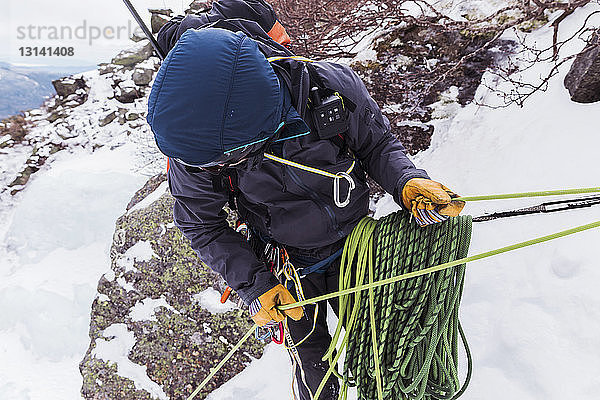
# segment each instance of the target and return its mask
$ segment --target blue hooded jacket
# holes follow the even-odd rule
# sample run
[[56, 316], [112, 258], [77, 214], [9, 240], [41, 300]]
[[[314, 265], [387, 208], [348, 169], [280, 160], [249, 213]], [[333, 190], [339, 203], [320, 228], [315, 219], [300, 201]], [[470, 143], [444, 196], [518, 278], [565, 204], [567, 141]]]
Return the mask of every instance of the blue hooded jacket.
[[217, 160], [225, 154], [240, 147], [265, 141], [275, 133], [282, 119], [283, 93], [278, 78], [266, 58], [259, 50], [255, 42], [242, 33], [216, 28], [205, 28], [197, 30], [190, 29], [183, 34], [166, 58], [157, 75], [150, 94], [147, 120], [153, 131], [159, 149], [166, 155], [192, 165], [201, 165]]

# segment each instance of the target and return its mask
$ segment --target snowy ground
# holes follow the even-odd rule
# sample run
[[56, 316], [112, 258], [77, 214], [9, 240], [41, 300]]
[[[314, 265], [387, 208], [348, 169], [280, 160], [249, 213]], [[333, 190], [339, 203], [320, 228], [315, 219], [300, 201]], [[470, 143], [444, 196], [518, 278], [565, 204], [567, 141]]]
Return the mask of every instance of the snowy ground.
[[[123, 213], [127, 202], [146, 179], [132, 172], [133, 148], [127, 145], [111, 150], [101, 149], [93, 154], [82, 152], [60, 154], [50, 169], [35, 176], [11, 210], [1, 210], [8, 217], [0, 221], [0, 357], [0, 399], [80, 399], [81, 378], [77, 366], [88, 346], [89, 311], [99, 277], [109, 269], [108, 251], [116, 217]], [[464, 400], [597, 399], [600, 386], [600, 273], [597, 265], [599, 229], [469, 265], [461, 317], [474, 356], [474, 375]], [[453, 115], [451, 119], [440, 119], [430, 149], [416, 156], [415, 162], [460, 194], [468, 195], [592, 186], [599, 186], [600, 103], [585, 105], [571, 103], [562, 84], [568, 65], [551, 82], [547, 92], [535, 95], [525, 107], [493, 110], [472, 105], [461, 109], [446, 109], [440, 104], [439, 115]], [[600, 208], [565, 213], [524, 217], [475, 225], [470, 255], [600, 219]], [[261, 359], [209, 396], [211, 400], [240, 399], [255, 400], [289, 398], [289, 364], [284, 350], [271, 344]], [[475, 214], [539, 203], [519, 200], [468, 204], [466, 212]], [[576, 12], [561, 27], [565, 36], [589, 9]], [[388, 197], [378, 203], [380, 215], [393, 210]], [[533, 38], [541, 43], [552, 37], [548, 29], [537, 32]], [[482, 89], [477, 95], [493, 102], [491, 95]], [[533, 78], [541, 73], [539, 69], [531, 72]]]
[[91, 305], [99, 277], [110, 268], [109, 249], [116, 219], [122, 214], [133, 193], [143, 185], [145, 178], [131, 173], [133, 146], [124, 146], [114, 150], [102, 149], [92, 154], [83, 151], [73, 154], [61, 154], [50, 170], [35, 177], [24, 192], [18, 204], [1, 223], [3, 245], [0, 252], [0, 400], [30, 399], [79, 399], [82, 380], [77, 367], [89, 345], [89, 318]]

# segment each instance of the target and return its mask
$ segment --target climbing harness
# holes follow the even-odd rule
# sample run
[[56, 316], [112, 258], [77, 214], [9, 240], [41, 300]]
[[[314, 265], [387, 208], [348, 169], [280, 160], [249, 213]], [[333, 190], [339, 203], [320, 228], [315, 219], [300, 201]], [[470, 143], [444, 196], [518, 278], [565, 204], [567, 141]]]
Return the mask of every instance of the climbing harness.
[[[344, 172], [339, 172], [335, 174], [316, 168], [308, 166], [270, 154], [266, 153], [265, 152], [264, 157], [270, 160], [286, 165], [309, 172], [331, 178], [333, 179], [333, 198], [336, 205], [341, 208], [346, 207], [350, 202], [351, 191], [356, 187], [353, 179], [350, 175], [356, 164], [356, 160], [354, 160], [349, 168]], [[349, 186], [346, 198], [342, 201], [340, 197], [340, 183], [343, 178], [347, 182]]]
[[340, 249], [328, 257], [306, 267], [296, 268], [296, 270], [301, 278], [303, 278], [310, 274], [315, 273], [320, 274], [325, 273], [332, 264], [335, 261], [342, 255], [343, 249]]
[[[289, 290], [295, 289], [296, 298], [301, 301], [306, 300], [301, 282], [301, 277], [296, 269], [291, 262], [286, 249], [273, 241], [269, 241], [266, 245], [264, 251], [264, 256], [267, 266], [282, 284]], [[294, 342], [287, 324], [287, 319], [277, 325], [278, 329], [275, 333], [273, 325], [266, 328], [270, 330], [271, 340], [279, 344], [284, 344], [292, 362], [291, 390], [295, 397], [295, 387], [296, 381], [293, 373], [299, 368], [302, 383], [310, 394], [310, 389], [306, 380], [301, 358], [296, 348], [311, 336], [315, 329], [319, 312], [319, 306], [315, 304], [312, 327], [310, 331], [300, 341]], [[274, 338], [277, 333], [281, 334], [276, 341]], [[308, 318], [304, 309], [304, 318]], [[262, 328], [256, 327], [256, 333]]]
[[[347, 299], [353, 307], [353, 299], [346, 296], [368, 290], [369, 296], [369, 314], [371, 337], [371, 347], [378, 350], [372, 352], [373, 360], [369, 362], [366, 371], [369, 377], [375, 376], [376, 393], [380, 399], [384, 392], [390, 390], [389, 382], [385, 378], [387, 373], [396, 374], [397, 370], [391, 369], [381, 371], [380, 360], [385, 364], [390, 356], [382, 351], [386, 344], [377, 337], [383, 334], [384, 329], [377, 330], [377, 319], [375, 315], [375, 289], [387, 286], [396, 286], [395, 284], [406, 281], [404, 285], [414, 291], [419, 285], [417, 278], [448, 270], [454, 267], [458, 270], [468, 263], [553, 240], [600, 227], [600, 221], [597, 221], [569, 229], [495, 249], [471, 256], [463, 257], [415, 271], [406, 272], [376, 280], [373, 271], [368, 267], [369, 282], [363, 284], [365, 272], [363, 267], [361, 274], [357, 273], [355, 286], [348, 285], [336, 292], [318, 296], [291, 304], [278, 307], [281, 311], [309, 304], [315, 304], [321, 301], [338, 297]], [[425, 359], [419, 361], [427, 361], [429, 366], [434, 365], [433, 376], [437, 378], [440, 371], [450, 368], [449, 378], [453, 378], [447, 381], [448, 387], [440, 387], [436, 386], [426, 387], [423, 396], [433, 396], [436, 392], [440, 393], [449, 390], [455, 390], [461, 385], [453, 379], [456, 362], [450, 357], [445, 360], [440, 358], [439, 354], [426, 352]], [[600, 193], [600, 187], [593, 188], [575, 189], [553, 191], [517, 193], [485, 196], [463, 197], [456, 200], [469, 201], [494, 200], [498, 199], [564, 195], [588, 193]], [[192, 400], [253, 333], [257, 325], [255, 324], [217, 365], [187, 399]], [[422, 384], [427, 370], [423, 369], [415, 370], [408, 367], [418, 365], [410, 363], [411, 357], [416, 353], [419, 359], [418, 346], [426, 337], [421, 333], [414, 346], [409, 349], [407, 355], [411, 355], [400, 365], [400, 374], [415, 374]], [[459, 325], [452, 325], [452, 335], [438, 338], [438, 345], [444, 347], [444, 351], [456, 348], [456, 334], [457, 330], [462, 341], [466, 343], [462, 329]], [[368, 263], [369, 257], [373, 257], [373, 241], [369, 240], [353, 250], [352, 260], [357, 253], [358, 260], [373, 265], [373, 263]], [[373, 222], [367, 218], [362, 220], [349, 237], [355, 237], [355, 230], [360, 237], [373, 235]], [[357, 378], [361, 376], [365, 377], [364, 370], [357, 370], [359, 373], [344, 370], [344, 385], [350, 386], [355, 383]], [[457, 279], [442, 279], [442, 282], [454, 283], [453, 289], [444, 283], [442, 289], [447, 290], [452, 289], [457, 296], [449, 299], [460, 299], [459, 295], [462, 290], [462, 283], [459, 287]], [[404, 314], [403, 303], [383, 296], [377, 296], [378, 300], [386, 300], [385, 307], [398, 309]], [[412, 391], [417, 390], [416, 395], [420, 393], [422, 386], [410, 384], [402, 380], [391, 387]], [[434, 323], [427, 327], [429, 333], [439, 334], [439, 324]], [[340, 352], [338, 352], [330, 366], [329, 374], [334, 373], [335, 368]], [[464, 391], [468, 378], [460, 390], [456, 391], [452, 398], [458, 398]], [[458, 218], [463, 220], [471, 217], [458, 217], [447, 220], [444, 224], [451, 223]], [[343, 263], [349, 258], [349, 253], [345, 246]], [[366, 343], [359, 343], [357, 349], [366, 349]], [[341, 345], [346, 345], [348, 341], [348, 334], [342, 340]], [[436, 306], [443, 308], [448, 306], [445, 301]], [[385, 247], [385, 242], [378, 242], [378, 247]], [[433, 225], [418, 229], [427, 230], [433, 228]], [[326, 378], [321, 383], [320, 387], [322, 391]], [[412, 336], [404, 336], [405, 343]], [[466, 347], [467, 358], [470, 358], [468, 347]], [[347, 276], [347, 274], [340, 271], [340, 276]], [[442, 326], [449, 326], [444, 319]], [[347, 240], [347, 245], [349, 250], [351, 241]], [[312, 400], [318, 400], [317, 393]], [[398, 297], [406, 294], [398, 292]], [[414, 301], [409, 296], [406, 301]], [[457, 313], [450, 312], [450, 317]], [[453, 351], [445, 354], [456, 354]], [[328, 360], [332, 353], [328, 352]], [[386, 332], [387, 335], [396, 332]], [[362, 326], [363, 331], [368, 328]], [[395, 255], [389, 254], [392, 259]], [[348, 365], [352, 366], [351, 359]], [[389, 247], [392, 242], [387, 242]], [[430, 321], [427, 317], [424, 321]], [[449, 336], [454, 340], [448, 340]], [[365, 368], [365, 364], [359, 368]], [[342, 319], [340, 309], [340, 320]], [[436, 286], [440, 282], [435, 282]], [[410, 328], [406, 332], [410, 333]], [[407, 397], [398, 397], [404, 399]]]

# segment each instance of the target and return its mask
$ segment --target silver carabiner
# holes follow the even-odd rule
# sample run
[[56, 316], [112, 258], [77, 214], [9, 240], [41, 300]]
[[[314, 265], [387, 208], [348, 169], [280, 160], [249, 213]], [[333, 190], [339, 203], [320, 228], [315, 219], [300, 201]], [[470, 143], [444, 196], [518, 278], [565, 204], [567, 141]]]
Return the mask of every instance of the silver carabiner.
[[[346, 207], [350, 202], [350, 196], [352, 191], [355, 187], [355, 183], [351, 176], [345, 172], [340, 172], [335, 175], [333, 186], [333, 196], [335, 204], [340, 208]], [[340, 201], [340, 182], [343, 177], [348, 183], [349, 187], [348, 192], [345, 201]]]

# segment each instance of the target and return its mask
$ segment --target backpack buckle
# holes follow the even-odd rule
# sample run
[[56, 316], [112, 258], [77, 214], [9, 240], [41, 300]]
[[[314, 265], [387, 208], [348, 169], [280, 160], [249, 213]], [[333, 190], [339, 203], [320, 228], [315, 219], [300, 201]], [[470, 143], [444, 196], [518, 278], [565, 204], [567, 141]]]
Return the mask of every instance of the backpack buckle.
[[[340, 208], [346, 207], [350, 202], [351, 191], [355, 188], [355, 183], [352, 177], [348, 173], [344, 172], [340, 172], [335, 175], [333, 186], [333, 196], [335, 204]], [[342, 178], [348, 182], [349, 186], [348, 192], [345, 200], [341, 202], [340, 195], [340, 183]]]

